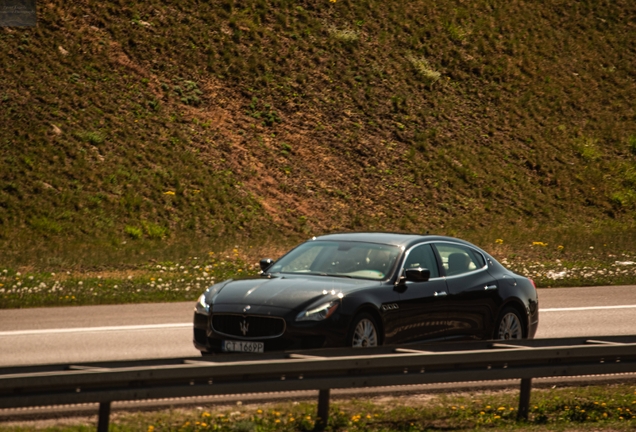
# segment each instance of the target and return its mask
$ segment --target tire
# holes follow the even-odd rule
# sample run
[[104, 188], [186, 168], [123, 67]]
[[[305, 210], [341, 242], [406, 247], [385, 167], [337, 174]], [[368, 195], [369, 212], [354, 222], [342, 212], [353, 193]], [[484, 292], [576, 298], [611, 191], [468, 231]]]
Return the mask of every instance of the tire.
[[498, 319], [496, 325], [493, 339], [496, 340], [525, 339], [525, 330], [521, 316], [516, 309], [509, 307], [503, 310]]
[[354, 348], [358, 348], [375, 347], [380, 345], [380, 337], [377, 323], [374, 317], [367, 313], [361, 313], [354, 318], [347, 345]]

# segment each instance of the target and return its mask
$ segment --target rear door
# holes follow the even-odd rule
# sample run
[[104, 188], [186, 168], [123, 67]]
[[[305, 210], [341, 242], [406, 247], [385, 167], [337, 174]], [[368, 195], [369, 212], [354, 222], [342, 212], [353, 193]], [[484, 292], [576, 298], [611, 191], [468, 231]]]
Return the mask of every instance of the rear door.
[[492, 337], [488, 333], [492, 327], [495, 319], [499, 302], [498, 281], [489, 274], [485, 257], [477, 250], [465, 245], [448, 242], [435, 242], [434, 246], [442, 262], [442, 271], [445, 275], [448, 288], [448, 306], [449, 336], [457, 338], [482, 339]]
[[395, 334], [395, 342], [410, 342], [443, 338], [447, 335], [449, 327], [447, 305], [448, 292], [445, 280], [440, 274], [440, 267], [432, 246], [428, 244], [418, 244], [405, 253], [405, 258], [401, 272], [408, 268], [426, 268], [430, 270], [431, 276], [427, 282], [416, 282], [406, 281], [403, 285], [396, 287], [399, 293], [399, 315], [397, 324], [394, 328]]

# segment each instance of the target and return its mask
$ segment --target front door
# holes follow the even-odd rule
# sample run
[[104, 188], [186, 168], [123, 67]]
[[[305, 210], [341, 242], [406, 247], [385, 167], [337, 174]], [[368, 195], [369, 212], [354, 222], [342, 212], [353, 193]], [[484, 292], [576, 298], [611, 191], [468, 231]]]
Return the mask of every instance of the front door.
[[417, 282], [407, 281], [395, 288], [399, 293], [399, 317], [398, 324], [395, 328], [394, 343], [412, 342], [436, 339], [440, 339], [446, 336], [449, 327], [447, 305], [448, 290], [444, 278], [440, 276], [439, 266], [434, 252], [430, 244], [420, 244], [407, 251], [403, 269], [412, 268], [425, 268], [431, 271], [430, 279], [425, 282]]

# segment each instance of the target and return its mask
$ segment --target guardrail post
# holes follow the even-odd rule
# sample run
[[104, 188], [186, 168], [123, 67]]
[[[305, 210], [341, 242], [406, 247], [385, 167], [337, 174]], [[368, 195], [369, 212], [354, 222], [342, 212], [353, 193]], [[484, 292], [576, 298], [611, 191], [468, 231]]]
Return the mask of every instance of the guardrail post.
[[522, 419], [527, 420], [528, 418], [530, 399], [532, 378], [525, 378], [521, 380], [520, 391], [519, 406], [517, 415], [518, 419]]
[[109, 424], [109, 418], [110, 414], [111, 402], [101, 402], [99, 405], [99, 410], [98, 423], [97, 432], [108, 432]]
[[323, 389], [319, 391], [317, 419], [315, 426], [314, 432], [320, 432], [324, 431], [328, 423], [329, 411], [330, 393], [330, 389]]

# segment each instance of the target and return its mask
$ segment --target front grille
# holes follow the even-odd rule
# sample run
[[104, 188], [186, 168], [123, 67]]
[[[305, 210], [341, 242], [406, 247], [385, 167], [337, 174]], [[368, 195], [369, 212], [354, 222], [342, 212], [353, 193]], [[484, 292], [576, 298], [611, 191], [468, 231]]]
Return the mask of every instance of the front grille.
[[255, 339], [274, 338], [282, 335], [285, 330], [285, 319], [279, 318], [256, 316], [247, 316], [227, 314], [215, 314], [212, 318], [212, 328], [216, 333], [237, 338], [246, 340]]

